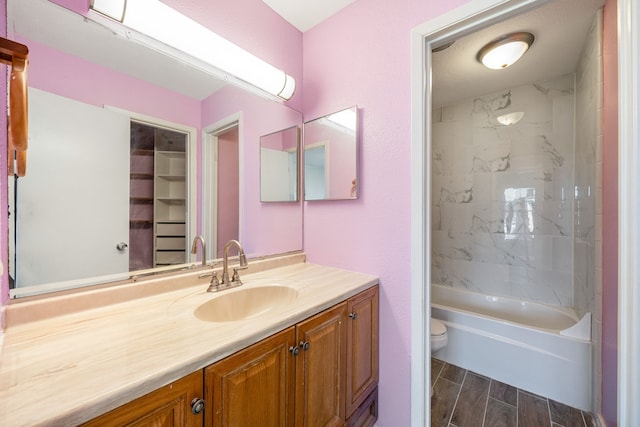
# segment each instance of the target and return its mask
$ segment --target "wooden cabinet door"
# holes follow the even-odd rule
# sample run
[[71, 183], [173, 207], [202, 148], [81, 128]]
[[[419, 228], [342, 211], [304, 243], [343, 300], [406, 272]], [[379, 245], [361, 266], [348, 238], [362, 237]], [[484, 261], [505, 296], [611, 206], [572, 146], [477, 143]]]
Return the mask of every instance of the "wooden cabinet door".
[[346, 342], [345, 327], [346, 303], [342, 303], [297, 325], [297, 343], [301, 349], [296, 362], [296, 427], [303, 427], [343, 426], [345, 422], [344, 401], [344, 374], [346, 366]]
[[379, 300], [378, 285], [359, 294], [348, 300], [347, 305], [348, 313], [346, 323], [347, 336], [346, 399], [346, 413], [347, 419], [364, 402], [377, 385], [378, 381], [378, 310]]
[[202, 426], [203, 418], [203, 412], [192, 414], [191, 403], [194, 399], [201, 399], [203, 395], [202, 388], [203, 374], [201, 370], [132, 401], [101, 416], [83, 425], [92, 427], [99, 426], [109, 427], [126, 425], [132, 427], [191, 427]]
[[295, 358], [289, 350], [290, 346], [295, 345], [295, 328], [291, 327], [206, 368], [205, 369], [205, 399], [207, 403], [207, 409], [205, 413], [205, 426], [228, 427], [285, 427], [294, 425], [294, 416]]

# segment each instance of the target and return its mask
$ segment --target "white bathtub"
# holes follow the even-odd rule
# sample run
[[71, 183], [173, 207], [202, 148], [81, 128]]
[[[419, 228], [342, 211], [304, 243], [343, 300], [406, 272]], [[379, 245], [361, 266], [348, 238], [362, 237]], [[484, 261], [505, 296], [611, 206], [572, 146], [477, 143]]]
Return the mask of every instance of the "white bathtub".
[[580, 319], [570, 310], [504, 297], [488, 296], [433, 283], [431, 290], [432, 317], [444, 321], [448, 332], [448, 345], [433, 355], [439, 359], [514, 386], [580, 409], [591, 411], [591, 364], [590, 313]]

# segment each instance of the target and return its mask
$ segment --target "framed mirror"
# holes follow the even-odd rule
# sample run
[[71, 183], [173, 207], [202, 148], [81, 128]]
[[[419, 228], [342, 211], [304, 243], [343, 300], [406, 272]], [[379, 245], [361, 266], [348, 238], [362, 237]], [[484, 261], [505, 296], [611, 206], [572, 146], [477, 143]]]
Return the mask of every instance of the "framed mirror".
[[[227, 224], [236, 223], [234, 238], [239, 238], [249, 258], [302, 250], [302, 204], [265, 205], [260, 203], [259, 138], [280, 129], [302, 126], [302, 114], [286, 105], [229, 84], [156, 51], [134, 43], [77, 14], [46, 0], [7, 0], [9, 37], [29, 47], [30, 122], [29, 161], [26, 177], [6, 180], [10, 203], [8, 268], [12, 298], [126, 279], [136, 275], [190, 267], [201, 258], [201, 251], [192, 255], [190, 246], [197, 234], [205, 235], [208, 263], [218, 260], [219, 239], [227, 239]], [[226, 142], [233, 163], [220, 160]], [[234, 122], [235, 133], [228, 137], [220, 132]], [[228, 195], [231, 184], [237, 188]]]
[[303, 133], [304, 145], [304, 192], [306, 201], [317, 200], [335, 200], [358, 199], [358, 120], [357, 105], [349, 108], [312, 120], [304, 123]]
[[298, 201], [299, 173], [299, 127], [295, 126], [260, 137], [260, 202], [293, 202]]

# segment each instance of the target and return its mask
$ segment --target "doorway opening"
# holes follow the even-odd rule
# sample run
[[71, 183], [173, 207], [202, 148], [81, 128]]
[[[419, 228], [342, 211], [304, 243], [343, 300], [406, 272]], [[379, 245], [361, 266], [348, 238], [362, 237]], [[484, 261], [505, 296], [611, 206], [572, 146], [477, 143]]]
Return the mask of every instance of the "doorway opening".
[[187, 150], [188, 134], [183, 132], [137, 121], [131, 121], [130, 130], [130, 180], [129, 225], [129, 271], [134, 271], [175, 264], [182, 264], [188, 261], [186, 226], [188, 201], [187, 184]]
[[[412, 415], [413, 425], [428, 425], [430, 417], [429, 397], [431, 389], [430, 382], [430, 343], [426, 331], [430, 330], [430, 285], [433, 277], [432, 264], [432, 241], [434, 234], [432, 227], [434, 219], [432, 189], [434, 185], [434, 156], [442, 153], [434, 153], [432, 137], [440, 130], [434, 129], [435, 116], [442, 115], [442, 109], [434, 111], [432, 88], [434, 84], [432, 52], [472, 33], [517, 17], [542, 5], [554, 3], [543, 0], [515, 0], [510, 2], [492, 1], [472, 1], [415, 29], [412, 35], [412, 109], [414, 113], [412, 119], [412, 245], [412, 330]], [[501, 171], [505, 164], [497, 162], [493, 164], [479, 162], [472, 156], [470, 166], [495, 172]], [[459, 193], [453, 193], [453, 203], [467, 203], [476, 195], [461, 187]], [[442, 191], [438, 196], [451, 194]]]
[[240, 139], [240, 127], [238, 119], [233, 119], [224, 124], [216, 125], [205, 131], [206, 135], [203, 150], [203, 183], [202, 187], [203, 195], [203, 233], [207, 247], [211, 249], [209, 253], [212, 260], [221, 257], [225, 244], [230, 240], [239, 240], [240, 228], [240, 165], [239, 159]]

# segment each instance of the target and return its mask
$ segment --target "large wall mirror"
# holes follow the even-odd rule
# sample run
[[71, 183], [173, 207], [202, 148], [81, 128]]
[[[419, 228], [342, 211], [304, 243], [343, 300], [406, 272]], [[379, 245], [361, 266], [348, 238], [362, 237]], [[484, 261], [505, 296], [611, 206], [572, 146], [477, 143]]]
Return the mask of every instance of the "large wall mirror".
[[358, 110], [355, 106], [304, 123], [303, 135], [304, 139], [304, 178], [305, 200], [333, 200], [354, 199], [358, 198]]
[[299, 153], [299, 127], [295, 126], [260, 137], [260, 196], [262, 202], [287, 202], [298, 201]]
[[191, 244], [197, 234], [205, 235], [209, 263], [220, 256], [218, 239], [232, 237], [240, 239], [249, 258], [302, 250], [302, 203], [260, 204], [259, 137], [283, 129], [302, 126], [302, 115], [283, 104], [226, 83], [143, 46], [135, 44], [66, 9], [45, 0], [7, 0], [9, 37], [30, 47], [29, 90], [29, 157], [26, 177], [9, 177], [9, 267], [11, 295], [17, 297], [97, 283], [103, 283], [168, 268], [183, 268], [202, 256], [191, 254]]

